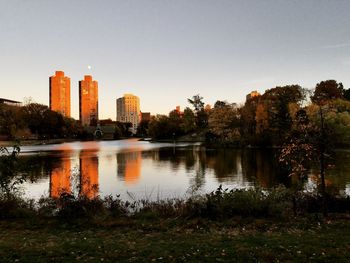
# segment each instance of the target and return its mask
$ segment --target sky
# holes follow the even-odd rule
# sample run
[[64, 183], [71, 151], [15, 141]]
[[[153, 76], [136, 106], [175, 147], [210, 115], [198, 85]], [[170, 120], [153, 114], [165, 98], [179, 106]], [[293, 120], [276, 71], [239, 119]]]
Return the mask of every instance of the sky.
[[216, 100], [225, 100], [229, 102], [244, 103], [246, 95], [255, 89], [261, 93], [268, 89], [281, 85], [296, 84], [312, 89], [320, 80], [334, 79], [343, 83], [346, 89], [350, 87], [350, 1], [346, 0], [184, 0], [60, 0], [0, 0], [0, 97], [21, 101], [29, 98], [38, 103], [49, 104], [49, 78], [57, 70], [63, 70], [71, 80], [71, 93], [72, 117], [79, 118], [78, 83], [85, 75], [92, 75], [99, 85], [99, 119], [109, 118], [116, 119], [116, 99], [126, 93], [132, 93], [140, 97], [141, 111], [146, 112], [166, 114], [178, 105], [183, 108], [189, 105], [186, 100], [199, 93], [206, 103], [213, 105]]

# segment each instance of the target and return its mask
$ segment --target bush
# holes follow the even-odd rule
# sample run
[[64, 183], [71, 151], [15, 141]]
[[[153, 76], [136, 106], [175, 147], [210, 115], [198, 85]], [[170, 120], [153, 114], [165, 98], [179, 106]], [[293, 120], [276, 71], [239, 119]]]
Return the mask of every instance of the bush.
[[8, 194], [4, 195], [0, 193], [0, 219], [6, 219], [23, 218], [27, 218], [34, 215], [35, 213], [34, 205], [34, 201], [32, 200], [26, 201], [14, 195]]
[[[179, 218], [206, 218], [215, 220], [236, 217], [267, 218], [272, 218], [289, 217], [299, 215], [322, 212], [322, 196], [300, 192], [295, 193], [285, 188], [281, 187], [266, 191], [261, 189], [241, 190], [233, 190], [223, 189], [221, 185], [217, 190], [202, 196], [194, 196], [188, 199], [170, 199], [153, 202], [147, 200], [143, 200], [131, 202], [123, 201], [117, 196], [116, 198], [109, 196], [103, 199], [99, 198], [92, 199], [82, 196], [78, 197], [68, 194], [62, 194], [59, 199], [42, 198], [37, 202], [30, 200], [25, 200], [15, 195], [7, 194], [0, 194], [0, 219], [21, 218], [33, 217], [56, 218], [63, 222], [75, 220], [99, 220], [109, 218], [127, 217], [134, 216], [140, 219]], [[350, 197], [327, 196], [327, 205], [330, 213], [346, 213], [350, 212]]]
[[58, 208], [57, 216], [63, 220], [81, 219], [82, 218], [87, 219], [91, 219], [97, 216], [105, 215], [106, 213], [104, 204], [102, 200], [98, 198], [90, 199], [84, 196], [79, 197], [75, 197], [69, 194], [63, 194], [60, 198], [56, 200], [56, 204]]
[[205, 207], [201, 214], [206, 217], [215, 218], [219, 218], [236, 216], [251, 217], [277, 217], [288, 214], [290, 209], [290, 205], [288, 205], [290, 198], [289, 192], [283, 188], [277, 188], [269, 192], [260, 189], [246, 190], [233, 190], [223, 189], [221, 185], [216, 191], [206, 195], [206, 200]]

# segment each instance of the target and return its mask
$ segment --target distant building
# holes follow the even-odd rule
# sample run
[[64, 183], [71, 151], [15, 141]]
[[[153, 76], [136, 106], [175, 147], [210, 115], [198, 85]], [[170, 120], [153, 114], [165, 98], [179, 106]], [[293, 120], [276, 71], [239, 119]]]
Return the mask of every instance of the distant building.
[[151, 116], [150, 112], [141, 112], [141, 120], [139, 121], [150, 121], [151, 120]]
[[206, 112], [210, 112], [212, 107], [211, 106], [210, 104], [206, 104], [204, 108], [204, 109]]
[[184, 113], [185, 112], [181, 111], [181, 107], [180, 106], [176, 106], [175, 111], [175, 113], [176, 111], [181, 118], [184, 114]]
[[116, 100], [116, 120], [120, 122], [127, 123], [132, 123], [131, 132], [136, 135], [138, 124], [139, 126], [140, 118], [140, 101], [138, 97], [133, 95], [134, 94], [124, 94], [124, 96]]
[[92, 76], [86, 75], [83, 80], [79, 81], [79, 117], [80, 121], [83, 126], [96, 126], [98, 122], [98, 81], [92, 80]]
[[248, 100], [254, 97], [260, 96], [261, 94], [260, 93], [256, 91], [253, 91], [247, 95], [246, 96], [246, 100]]
[[60, 113], [64, 116], [69, 117], [71, 116], [70, 105], [70, 80], [71, 79], [66, 76], [65, 76], [63, 71], [56, 71], [55, 76], [51, 76], [49, 79], [49, 98], [50, 96], [49, 106], [52, 111], [55, 111]]
[[3, 104], [11, 106], [17, 106], [19, 107], [23, 104], [20, 102], [16, 101], [3, 98], [0, 98], [0, 104]]

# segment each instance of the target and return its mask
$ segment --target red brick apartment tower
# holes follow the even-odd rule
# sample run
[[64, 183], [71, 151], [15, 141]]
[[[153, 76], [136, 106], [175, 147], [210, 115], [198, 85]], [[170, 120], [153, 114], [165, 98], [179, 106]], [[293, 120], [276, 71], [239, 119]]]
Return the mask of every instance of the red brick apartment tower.
[[49, 104], [52, 111], [54, 111], [58, 112], [67, 117], [71, 117], [70, 104], [70, 78], [66, 76], [64, 76], [64, 72], [62, 71], [56, 71], [55, 76], [51, 76], [49, 79], [49, 93], [50, 100]]
[[84, 75], [84, 80], [79, 81], [79, 117], [80, 121], [83, 126], [96, 126], [98, 121], [98, 82], [92, 80], [92, 76], [88, 75]]

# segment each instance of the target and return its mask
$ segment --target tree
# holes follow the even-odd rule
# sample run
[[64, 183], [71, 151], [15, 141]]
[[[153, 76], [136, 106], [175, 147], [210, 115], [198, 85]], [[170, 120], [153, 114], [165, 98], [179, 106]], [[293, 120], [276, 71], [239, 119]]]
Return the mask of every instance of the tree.
[[203, 100], [203, 96], [202, 98], [199, 94], [192, 96], [192, 99], [188, 99], [188, 102], [194, 107], [195, 113], [197, 113], [204, 110], [204, 105], [205, 103], [201, 100]]
[[4, 135], [10, 139], [16, 139], [17, 135], [21, 132], [20, 131], [25, 129], [25, 124], [22, 117], [20, 107], [1, 104], [0, 105], [0, 134]]
[[[319, 167], [321, 183], [320, 187], [321, 189], [321, 194], [323, 201], [323, 213], [327, 215], [326, 194], [325, 171], [329, 157], [332, 156], [332, 144], [330, 140], [332, 136], [332, 131], [325, 125], [324, 112], [323, 108], [319, 106], [319, 123], [314, 123], [310, 121], [305, 110], [303, 109], [299, 110], [296, 117], [297, 125], [294, 125], [295, 129], [291, 132], [289, 137], [282, 147], [279, 161], [289, 168], [290, 172], [290, 175], [294, 175], [298, 176], [300, 181], [306, 178], [308, 173], [308, 169], [311, 163], [317, 163]], [[300, 191], [300, 186], [296, 189]]]
[[268, 119], [268, 113], [263, 104], [258, 104], [256, 108], [255, 120], [256, 122], [256, 134], [261, 134], [266, 130], [267, 130], [269, 126]]
[[141, 120], [141, 121], [138, 126], [137, 130], [137, 134], [143, 137], [148, 135], [148, 130], [149, 122], [151, 121], [147, 120]]
[[216, 104], [216, 108], [215, 106], [209, 115], [208, 124], [210, 132], [217, 136], [220, 141], [229, 142], [238, 141], [240, 138], [240, 117], [238, 109], [235, 104], [230, 104], [223, 102], [225, 103]]
[[202, 100], [204, 99], [199, 94], [192, 96], [192, 99], [188, 99], [188, 102], [193, 106], [196, 118], [196, 122], [197, 128], [204, 128], [207, 126], [208, 122], [208, 115], [204, 108], [205, 103]]
[[341, 98], [343, 97], [343, 93], [344, 89], [342, 83], [337, 83], [337, 81], [335, 80], [325, 80], [327, 81], [322, 81], [316, 85], [316, 87], [313, 95], [311, 98], [312, 102], [318, 104], [323, 104], [327, 101], [336, 99]]
[[17, 189], [17, 185], [22, 183], [25, 181], [25, 177], [22, 173], [18, 177], [18, 155], [20, 151], [20, 146], [14, 146], [11, 153], [7, 148], [0, 147], [0, 187], [1, 191], [0, 192], [5, 194], [9, 196], [14, 193]]
[[169, 128], [170, 138], [174, 138], [172, 137], [177, 136], [183, 135], [183, 133], [184, 133], [182, 129], [183, 125], [183, 120], [179, 112], [175, 110], [174, 110], [169, 113], [168, 122]]
[[132, 133], [130, 130], [132, 126], [132, 123], [128, 122], [126, 123], [117, 121], [116, 124], [114, 135], [115, 140], [116, 139], [120, 139], [122, 137], [129, 137], [133, 134]]
[[248, 144], [255, 144], [256, 142], [256, 111], [260, 96], [259, 97], [255, 96], [247, 100], [244, 105], [240, 110], [241, 122], [241, 133], [243, 138], [246, 142]]
[[32, 133], [40, 136], [44, 135], [42, 129], [46, 129], [43, 125], [44, 120], [45, 116], [45, 112], [49, 110], [47, 106], [41, 104], [35, 103], [31, 103], [22, 107], [23, 115], [23, 117], [28, 126]]
[[168, 116], [164, 115], [157, 115], [156, 117], [152, 118], [150, 122], [149, 123], [149, 129], [148, 127], [149, 134], [152, 138], [159, 139], [167, 139], [172, 138], [172, 134], [169, 123], [169, 119]]
[[219, 101], [216, 101], [214, 105], [214, 109], [217, 108], [221, 108], [226, 106], [227, 104], [227, 102], [218, 100]]
[[292, 122], [292, 118], [289, 111], [289, 105], [292, 103], [301, 104], [305, 97], [305, 93], [303, 89], [298, 85], [286, 85], [288, 86], [277, 87], [266, 91], [260, 98], [259, 102], [264, 103], [264, 107], [268, 110], [269, 122], [269, 133], [273, 140], [274, 144], [280, 144], [283, 142], [284, 138], [289, 132], [291, 128]]
[[343, 98], [349, 101], [350, 99], [350, 88], [348, 89], [344, 89], [343, 92]]
[[188, 133], [194, 131], [196, 127], [196, 122], [195, 115], [191, 109], [187, 107], [184, 109], [184, 113], [182, 118], [183, 120], [182, 124], [182, 128], [184, 132], [184, 133]]

